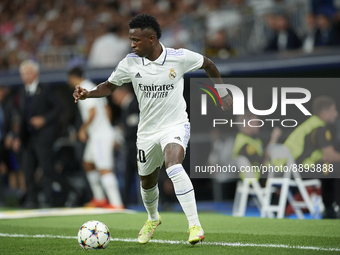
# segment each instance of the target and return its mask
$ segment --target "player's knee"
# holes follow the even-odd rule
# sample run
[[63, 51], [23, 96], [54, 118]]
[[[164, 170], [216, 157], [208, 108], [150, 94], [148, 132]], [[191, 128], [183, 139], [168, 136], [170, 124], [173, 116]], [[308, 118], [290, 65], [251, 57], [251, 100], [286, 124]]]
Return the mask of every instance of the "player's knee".
[[142, 188], [145, 189], [150, 189], [154, 187], [158, 182], [159, 170], [159, 168], [157, 168], [152, 174], [145, 176], [140, 176], [141, 184]]
[[167, 169], [172, 166], [178, 164], [182, 164], [182, 163], [184, 156], [184, 150], [182, 146], [178, 144], [172, 143], [166, 146], [164, 151], [165, 163], [165, 168]]
[[141, 179], [141, 185], [143, 189], [147, 190], [152, 188], [157, 185], [158, 180], [148, 179]]

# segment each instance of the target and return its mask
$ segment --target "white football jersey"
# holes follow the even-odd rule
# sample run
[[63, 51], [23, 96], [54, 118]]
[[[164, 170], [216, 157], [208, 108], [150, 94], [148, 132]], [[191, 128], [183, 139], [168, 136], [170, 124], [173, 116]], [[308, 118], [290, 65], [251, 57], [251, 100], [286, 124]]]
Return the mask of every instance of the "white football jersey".
[[139, 102], [140, 114], [140, 121], [138, 127], [138, 135], [145, 135], [159, 131], [171, 126], [181, 124], [188, 121], [188, 117], [186, 111], [186, 103], [183, 96], [184, 82], [183, 77], [185, 73], [199, 69], [203, 64], [204, 57], [200, 54], [184, 49], [178, 49], [166, 48], [161, 44], [163, 50], [160, 56], [155, 61], [151, 61], [146, 58], [133, 54], [128, 54], [118, 65], [109, 78], [108, 81], [115, 85], [120, 86], [124, 83], [132, 82], [135, 93]]
[[[93, 120], [89, 126], [87, 132], [89, 136], [98, 136], [109, 135], [109, 133], [113, 133], [113, 128], [107, 115], [105, 107], [108, 103], [106, 98], [89, 98], [85, 100], [79, 100], [78, 105], [79, 109], [83, 122], [86, 122], [89, 118], [89, 112], [91, 108], [95, 108], [95, 116]], [[93, 89], [96, 85], [89, 80], [85, 80], [79, 85], [89, 91]]]

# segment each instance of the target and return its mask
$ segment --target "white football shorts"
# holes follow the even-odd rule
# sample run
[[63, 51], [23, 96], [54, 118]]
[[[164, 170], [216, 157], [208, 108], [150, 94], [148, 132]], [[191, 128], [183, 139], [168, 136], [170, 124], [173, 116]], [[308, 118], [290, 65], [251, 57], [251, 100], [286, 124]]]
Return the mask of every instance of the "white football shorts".
[[89, 137], [85, 147], [83, 158], [84, 161], [87, 162], [93, 163], [98, 170], [104, 169], [107, 170], [113, 170], [114, 162], [114, 158], [113, 160], [114, 155], [113, 151], [114, 145], [114, 140], [113, 136], [107, 135], [109, 136], [93, 136]]
[[157, 167], [162, 167], [164, 160], [164, 156], [163, 154], [165, 146], [170, 143], [177, 143], [183, 147], [185, 153], [190, 136], [190, 123], [186, 122], [185, 124], [175, 125], [155, 133], [151, 135], [145, 136], [137, 136], [137, 156], [138, 174], [142, 176], [146, 176], [152, 173]]

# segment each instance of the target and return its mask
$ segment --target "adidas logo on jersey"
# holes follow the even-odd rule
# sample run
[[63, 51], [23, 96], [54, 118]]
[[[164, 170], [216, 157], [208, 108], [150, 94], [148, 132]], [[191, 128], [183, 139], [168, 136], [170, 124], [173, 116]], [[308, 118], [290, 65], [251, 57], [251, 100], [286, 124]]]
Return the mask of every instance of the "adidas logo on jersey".
[[142, 77], [139, 72], [135, 75], [135, 78], [142, 78]]
[[181, 141], [181, 138], [179, 137], [174, 137], [174, 139], [176, 139], [180, 141]]

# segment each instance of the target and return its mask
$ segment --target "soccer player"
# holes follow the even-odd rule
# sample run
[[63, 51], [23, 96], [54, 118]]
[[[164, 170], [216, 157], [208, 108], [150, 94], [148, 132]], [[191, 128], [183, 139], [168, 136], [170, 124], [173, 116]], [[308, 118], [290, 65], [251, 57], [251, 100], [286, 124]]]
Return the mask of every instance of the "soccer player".
[[[83, 157], [83, 164], [93, 195], [92, 201], [84, 206], [102, 207], [120, 209], [124, 208], [121, 197], [116, 176], [113, 172], [114, 163], [113, 161], [114, 131], [109, 118], [108, 104], [106, 98], [105, 98], [80, 101], [78, 105], [83, 122], [78, 133], [79, 140], [86, 144], [86, 145]], [[79, 85], [83, 88], [89, 90], [93, 89], [96, 86], [91, 81], [84, 78], [82, 69], [78, 67], [75, 67], [68, 72], [69, 84], [73, 87]], [[106, 198], [105, 193], [107, 194], [108, 202]]]
[[[133, 53], [126, 56], [118, 65], [116, 69], [106, 81], [89, 91], [78, 85], [73, 94], [75, 101], [110, 95], [116, 88], [124, 83], [132, 82], [135, 93], [139, 102], [140, 114], [137, 136], [137, 151], [138, 171], [141, 182], [141, 193], [143, 202], [148, 214], [148, 219], [138, 235], [138, 242], [147, 243], [151, 238], [154, 231], [162, 221], [158, 213], [158, 198], [159, 194], [158, 183], [159, 170], [164, 161], [167, 174], [173, 183], [175, 192], [189, 223], [189, 243], [194, 244], [204, 240], [204, 233], [198, 217], [193, 187], [190, 179], [182, 166], [184, 156], [190, 133], [190, 127], [186, 111], [186, 105], [183, 95], [184, 81], [183, 77], [185, 73], [199, 69], [204, 69], [210, 78], [217, 78], [216, 83], [223, 83], [220, 75], [216, 67], [211, 60], [201, 55], [185, 49], [178, 49], [166, 48], [159, 41], [161, 34], [160, 26], [155, 18], [146, 14], [141, 14], [131, 19], [129, 26], [129, 36]], [[222, 109], [226, 110], [232, 106], [232, 99], [226, 90], [218, 90], [222, 101]]]

